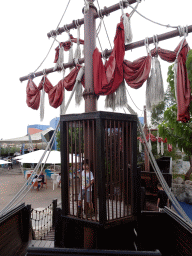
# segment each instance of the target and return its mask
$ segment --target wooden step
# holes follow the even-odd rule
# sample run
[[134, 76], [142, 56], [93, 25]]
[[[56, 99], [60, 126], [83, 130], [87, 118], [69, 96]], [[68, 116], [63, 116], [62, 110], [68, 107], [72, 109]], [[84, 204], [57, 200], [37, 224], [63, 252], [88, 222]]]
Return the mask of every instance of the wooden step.
[[54, 241], [42, 240], [31, 240], [31, 241], [28, 248], [30, 247], [39, 248], [54, 248]]
[[47, 235], [44, 235], [46, 236], [42, 238], [42, 240], [53, 241], [54, 241], [55, 237], [55, 229], [54, 228], [50, 231], [49, 231]]

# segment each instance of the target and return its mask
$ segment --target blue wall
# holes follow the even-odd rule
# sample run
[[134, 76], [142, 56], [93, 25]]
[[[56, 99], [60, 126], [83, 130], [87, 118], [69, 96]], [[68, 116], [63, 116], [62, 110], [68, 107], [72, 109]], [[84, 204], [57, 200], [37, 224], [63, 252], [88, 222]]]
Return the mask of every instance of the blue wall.
[[[60, 118], [58, 117], [55, 118], [50, 121], [50, 126], [55, 130], [57, 126], [58, 122], [59, 124]], [[57, 150], [57, 144], [56, 139], [54, 140], [53, 149], [56, 150]]]

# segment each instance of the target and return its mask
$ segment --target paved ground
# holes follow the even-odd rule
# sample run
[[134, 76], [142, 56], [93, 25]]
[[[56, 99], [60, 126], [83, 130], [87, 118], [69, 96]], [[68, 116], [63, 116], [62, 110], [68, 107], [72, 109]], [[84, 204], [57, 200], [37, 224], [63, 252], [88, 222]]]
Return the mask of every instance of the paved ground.
[[[14, 166], [14, 168], [9, 171], [5, 168], [0, 168], [0, 211], [9, 203], [20, 190], [25, 183], [26, 181], [22, 172], [20, 168]], [[56, 187], [54, 191], [53, 190], [52, 180], [48, 180], [47, 189], [45, 188], [41, 189], [38, 191], [34, 189], [30, 190], [25, 197], [26, 198], [23, 198], [21, 202], [25, 202], [25, 204], [31, 204], [32, 209], [33, 208], [46, 207], [50, 205], [51, 204], [53, 199], [58, 199], [58, 202], [62, 201], [61, 200], [61, 188]]]

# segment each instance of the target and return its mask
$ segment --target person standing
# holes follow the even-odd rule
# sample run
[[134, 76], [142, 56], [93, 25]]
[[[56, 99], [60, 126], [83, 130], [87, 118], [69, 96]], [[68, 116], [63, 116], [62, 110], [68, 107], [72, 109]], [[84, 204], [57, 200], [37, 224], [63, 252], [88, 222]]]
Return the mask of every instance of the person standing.
[[94, 177], [92, 171], [91, 173], [90, 168], [88, 162], [88, 160], [83, 166], [83, 170], [80, 175], [80, 192], [78, 198], [78, 217], [82, 216], [81, 215], [82, 207], [82, 201], [84, 198], [85, 202], [85, 208], [86, 208], [85, 212], [89, 213], [89, 212], [92, 208], [92, 186], [94, 181]]
[[160, 183], [158, 183], [157, 188], [158, 188], [157, 199], [157, 206], [159, 210], [160, 213], [165, 206], [169, 207], [169, 201], [168, 197], [166, 193], [163, 189]]

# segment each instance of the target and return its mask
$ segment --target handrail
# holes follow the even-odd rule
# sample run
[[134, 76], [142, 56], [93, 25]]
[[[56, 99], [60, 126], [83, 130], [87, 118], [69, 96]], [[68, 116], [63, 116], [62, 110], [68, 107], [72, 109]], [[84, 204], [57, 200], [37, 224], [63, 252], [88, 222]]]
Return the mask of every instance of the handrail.
[[180, 215], [169, 208], [167, 207], [166, 206], [163, 210], [163, 212], [165, 212], [167, 214], [180, 224], [192, 234], [192, 225], [188, 222], [185, 221], [184, 218], [183, 219]]
[[4, 222], [4, 221], [12, 216], [25, 207], [25, 203], [22, 203], [22, 204], [9, 211], [8, 213], [4, 213], [6, 214], [2, 216], [0, 218], [0, 223]]

